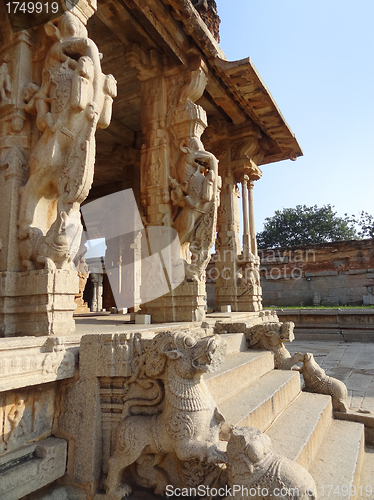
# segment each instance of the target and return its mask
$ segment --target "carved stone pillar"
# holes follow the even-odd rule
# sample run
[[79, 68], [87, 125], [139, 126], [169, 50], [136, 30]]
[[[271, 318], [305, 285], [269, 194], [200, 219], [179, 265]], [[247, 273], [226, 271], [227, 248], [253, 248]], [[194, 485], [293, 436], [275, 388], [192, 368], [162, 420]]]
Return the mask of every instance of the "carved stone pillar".
[[248, 183], [249, 177], [246, 175], [244, 175], [242, 181], [242, 200], [243, 222], [243, 254], [248, 256], [251, 251], [250, 226], [249, 217], [248, 188]]
[[216, 281], [215, 294], [216, 310], [220, 310], [221, 306], [227, 305], [231, 305], [233, 311], [236, 311], [236, 294], [237, 256], [241, 252], [241, 248], [239, 238], [239, 199], [240, 195], [238, 187], [234, 178], [230, 160], [230, 131], [228, 123], [220, 120], [209, 125], [204, 136], [209, 148], [219, 160], [219, 173], [222, 178], [222, 187], [220, 195], [220, 206], [218, 210], [216, 251], [215, 256]]
[[[262, 290], [260, 284], [260, 276], [259, 272], [260, 260], [257, 253], [257, 245], [255, 229], [253, 194], [254, 181], [260, 179], [262, 175], [261, 170], [257, 167], [256, 161], [261, 161], [263, 157], [263, 153], [259, 144], [259, 139], [262, 137], [260, 131], [254, 127], [249, 130], [242, 129], [238, 131], [241, 136], [237, 142], [234, 142], [234, 150], [232, 166], [234, 171], [234, 176], [238, 182], [242, 182], [243, 210], [243, 247], [242, 252], [237, 258], [237, 288], [236, 311], [258, 311], [262, 309]], [[246, 135], [243, 138], [243, 131]]]
[[86, 302], [84, 302], [83, 296], [89, 274], [89, 269], [86, 263], [84, 256], [83, 255], [77, 265], [77, 269], [79, 281], [79, 290], [75, 297], [75, 301], [76, 307], [75, 314], [89, 313], [90, 311]]
[[99, 51], [93, 41], [88, 38], [85, 23], [94, 12], [94, 0], [79, 0], [78, 5], [58, 19], [34, 30], [31, 39], [29, 31], [13, 34], [1, 25], [2, 38], [0, 60], [1, 73], [5, 82], [0, 101], [0, 199], [2, 219], [0, 223], [0, 336], [68, 334], [75, 330], [73, 312], [75, 308], [74, 298], [78, 291], [78, 275], [71, 263], [78, 251], [82, 229], [79, 212], [80, 203], [86, 198], [92, 182], [95, 151], [95, 132], [97, 127], [105, 128], [110, 122], [112, 99], [115, 95], [116, 85], [113, 76], [106, 77], [101, 71]]
[[[173, 285], [172, 276], [167, 277], [170, 292], [141, 306], [143, 311], [151, 315], [154, 322], [177, 321], [199, 321], [205, 317], [205, 270], [210, 258], [210, 248], [214, 245], [220, 184], [217, 159], [212, 154], [205, 150], [200, 138], [207, 124], [205, 111], [194, 102], [203, 94], [207, 80], [205, 63], [199, 58], [193, 58], [183, 72], [179, 69], [175, 71], [156, 53], [146, 54], [136, 45], [126, 55], [128, 62], [139, 70], [139, 78], [142, 82], [142, 125], [145, 141], [142, 150], [141, 173], [141, 195], [147, 225], [173, 227], [179, 235], [182, 256], [185, 262], [186, 280], [178, 286]], [[142, 275], [142, 297], [147, 296], [157, 297], [158, 284], [149, 282], [149, 276]], [[181, 255], [170, 255], [171, 260], [164, 268], [167, 274]], [[171, 245], [166, 238], [164, 246]]]
[[102, 310], [103, 306], [103, 296], [102, 298], [103, 290], [103, 274], [98, 273], [94, 273], [92, 274], [91, 275], [91, 280], [93, 284], [93, 289], [92, 308], [91, 306], [92, 312], [99, 312]]
[[[231, 305], [232, 311], [257, 311], [261, 309], [261, 291], [259, 279], [259, 259], [257, 255], [257, 248], [254, 221], [253, 192], [253, 181], [259, 179], [262, 175], [254, 160], [261, 161], [263, 156], [259, 141], [261, 134], [258, 128], [252, 123], [228, 126], [226, 132], [226, 142], [221, 139], [216, 148], [222, 147], [226, 144], [226, 151], [224, 157], [220, 161], [220, 172], [225, 172], [224, 185], [221, 195], [221, 202], [218, 232], [216, 263], [217, 276], [216, 281], [216, 307], [218, 311], [222, 305]], [[243, 236], [243, 247], [241, 250], [239, 239], [238, 198], [239, 194], [237, 184], [242, 184]]]

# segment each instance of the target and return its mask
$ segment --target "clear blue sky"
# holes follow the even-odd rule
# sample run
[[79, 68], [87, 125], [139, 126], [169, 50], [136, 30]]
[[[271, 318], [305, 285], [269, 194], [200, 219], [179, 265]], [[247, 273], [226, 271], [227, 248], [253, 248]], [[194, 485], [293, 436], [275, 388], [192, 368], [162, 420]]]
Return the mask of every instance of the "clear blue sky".
[[296, 162], [285, 161], [262, 166], [263, 178], [255, 184], [256, 231], [262, 231], [265, 217], [272, 216], [275, 210], [300, 204], [315, 205], [333, 204], [339, 216], [366, 211], [374, 215], [374, 156], [372, 152], [374, 141], [374, 0], [359, 0], [355, 2], [344, 0], [216, 0], [221, 23], [220, 30], [222, 49], [230, 61], [250, 57], [274, 98], [291, 129], [295, 134], [304, 153]]

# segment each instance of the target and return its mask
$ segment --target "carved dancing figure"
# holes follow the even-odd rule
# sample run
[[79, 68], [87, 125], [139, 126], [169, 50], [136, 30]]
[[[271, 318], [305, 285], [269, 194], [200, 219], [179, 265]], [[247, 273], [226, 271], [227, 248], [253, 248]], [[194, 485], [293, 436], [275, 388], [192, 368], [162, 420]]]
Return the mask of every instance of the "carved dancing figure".
[[[162, 380], [164, 397], [161, 410], [152, 416], [145, 405], [141, 411], [142, 400], [138, 397], [126, 402], [122, 421], [118, 426], [115, 451], [110, 459], [105, 498], [112, 500], [120, 500], [131, 492], [130, 486], [122, 483], [123, 470], [137, 461], [138, 467], [144, 467], [149, 459], [154, 465], [144, 477], [148, 477], [148, 486], [153, 486], [158, 494], [164, 494], [167, 484], [180, 484], [180, 477], [175, 471], [176, 458], [182, 462], [186, 476], [203, 463], [212, 464], [226, 463], [225, 443], [221, 440], [227, 440], [230, 428], [224, 421], [201, 378], [203, 374], [215, 367], [225, 356], [226, 344], [218, 336], [200, 337], [189, 332], [173, 332], [167, 331], [158, 334], [146, 348], [143, 357], [138, 359], [137, 365], [145, 377], [142, 383], [149, 387], [149, 378]], [[172, 457], [171, 473], [162, 468], [161, 462], [167, 464], [168, 456]], [[136, 405], [140, 414], [131, 414], [131, 404]]]
[[8, 420], [10, 424], [11, 428], [8, 434], [4, 439], [7, 448], [7, 446], [11, 438], [18, 426], [19, 426], [23, 434], [25, 431], [24, 426], [22, 421], [24, 412], [26, 407], [25, 404], [25, 400], [22, 398], [17, 396], [15, 404], [11, 408], [7, 416]]
[[[189, 144], [182, 143], [180, 150], [184, 153], [179, 162], [177, 168], [178, 180], [170, 177], [171, 197], [173, 204], [179, 207], [173, 226], [179, 234], [183, 257], [187, 263], [193, 262], [187, 267], [186, 274], [187, 279], [196, 281], [201, 279], [210, 257], [209, 251], [214, 242], [217, 214], [219, 203], [219, 192], [221, 185], [221, 179], [218, 174], [218, 161], [212, 153], [206, 151], [200, 140], [191, 137]], [[192, 252], [192, 260], [189, 253]]]
[[[70, 262], [79, 247], [82, 228], [79, 213], [80, 203], [85, 199], [92, 184], [95, 153], [95, 132], [97, 127], [104, 128], [110, 124], [112, 99], [116, 94], [116, 83], [112, 75], [106, 76], [102, 73], [98, 48], [87, 36], [87, 30], [81, 21], [71, 12], [66, 12], [56, 23], [50, 22], [45, 25], [46, 33], [54, 42], [47, 54], [40, 87], [31, 83], [27, 88], [25, 98], [27, 112], [36, 115], [36, 125], [42, 134], [31, 153], [29, 161], [29, 180], [20, 192], [19, 231], [21, 260], [24, 268], [31, 269], [44, 267], [57, 268], [70, 267]], [[69, 250], [69, 240], [75, 248]]]

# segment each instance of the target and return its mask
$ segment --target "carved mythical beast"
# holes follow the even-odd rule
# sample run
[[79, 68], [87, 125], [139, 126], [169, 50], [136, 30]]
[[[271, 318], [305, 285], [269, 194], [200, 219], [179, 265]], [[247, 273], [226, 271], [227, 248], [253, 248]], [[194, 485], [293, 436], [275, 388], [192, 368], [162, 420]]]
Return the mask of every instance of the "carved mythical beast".
[[292, 342], [294, 339], [293, 331], [294, 327], [294, 322], [287, 322], [283, 323], [279, 322], [268, 322], [253, 326], [246, 334], [247, 341], [250, 346], [257, 346], [263, 349], [269, 350], [274, 353], [274, 362], [275, 368], [287, 370], [291, 369], [292, 366], [304, 360], [304, 353], [295, 353], [292, 357], [282, 342]]
[[[204, 481], [204, 477], [199, 478], [196, 472], [199, 469], [203, 477], [215, 464], [226, 462], [225, 445], [220, 439], [227, 439], [229, 427], [224, 421], [201, 378], [204, 373], [213, 369], [224, 356], [226, 348], [225, 343], [217, 336], [200, 337], [189, 332], [161, 332], [151, 341], [144, 345], [144, 352], [137, 360], [139, 382], [146, 387], [151, 379], [158, 379], [163, 386], [164, 398], [160, 411], [152, 416], [145, 405], [142, 413], [141, 400], [127, 401], [122, 421], [118, 424], [115, 453], [110, 457], [105, 499], [120, 500], [131, 491], [130, 486], [122, 484], [123, 470], [136, 462], [137, 472], [143, 470], [143, 485], [154, 488], [156, 493], [163, 493], [169, 483], [180, 487], [181, 481], [189, 482], [188, 476], [193, 472], [196, 476], [193, 480]], [[131, 405], [137, 405], [137, 411], [131, 412]]]
[[[217, 214], [219, 203], [219, 192], [221, 185], [221, 179], [218, 173], [218, 161], [212, 153], [205, 151], [203, 144], [196, 138], [191, 138], [188, 144], [181, 144], [183, 154], [177, 166], [178, 181], [170, 177], [171, 199], [174, 205], [178, 206], [179, 210], [175, 217], [173, 227], [178, 231], [183, 257], [188, 263], [192, 260], [192, 264], [187, 267], [186, 274], [187, 279], [194, 280], [200, 280], [210, 257], [209, 249], [213, 246], [215, 238]], [[192, 251], [192, 259], [188, 253]]]
[[21, 258], [23, 267], [29, 269], [46, 266], [62, 268], [68, 266], [70, 261], [67, 234], [74, 240], [78, 250], [82, 231], [79, 212], [80, 203], [85, 199], [92, 183], [95, 154], [95, 132], [97, 127], [104, 128], [110, 124], [112, 99], [116, 94], [116, 82], [112, 75], [106, 76], [101, 71], [100, 60], [101, 56], [96, 45], [88, 38], [86, 28], [72, 12], [66, 12], [56, 23], [50, 22], [44, 26], [53, 43], [46, 56], [40, 87], [33, 83], [28, 84], [25, 97], [26, 111], [36, 115], [36, 124], [41, 134], [31, 153], [29, 160], [30, 175], [26, 184], [20, 191], [19, 233]]

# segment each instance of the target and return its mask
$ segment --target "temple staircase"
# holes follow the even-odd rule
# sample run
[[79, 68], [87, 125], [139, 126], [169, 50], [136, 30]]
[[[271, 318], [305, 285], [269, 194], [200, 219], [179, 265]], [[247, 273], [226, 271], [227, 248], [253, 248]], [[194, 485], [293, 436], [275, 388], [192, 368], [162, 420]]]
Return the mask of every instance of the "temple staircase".
[[244, 334], [223, 334], [228, 346], [228, 350], [225, 361], [216, 372], [204, 376], [205, 380], [221, 412], [230, 424], [257, 427], [271, 438], [274, 451], [294, 460], [308, 470], [316, 481], [318, 499], [374, 499], [374, 449], [365, 449], [364, 424], [333, 419], [331, 396], [301, 392], [301, 377], [297, 371], [274, 370], [273, 352], [247, 349]]

